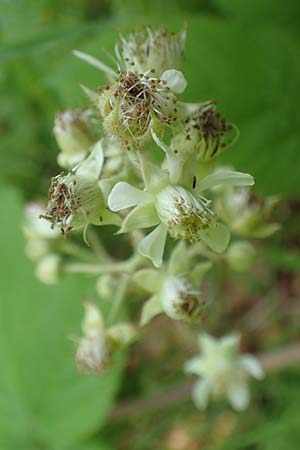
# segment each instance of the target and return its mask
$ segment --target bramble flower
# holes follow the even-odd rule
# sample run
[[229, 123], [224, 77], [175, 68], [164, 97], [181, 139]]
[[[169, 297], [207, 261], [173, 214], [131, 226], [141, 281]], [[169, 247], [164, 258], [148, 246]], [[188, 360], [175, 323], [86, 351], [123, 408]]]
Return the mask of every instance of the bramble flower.
[[213, 160], [223, 152], [227, 148], [235, 142], [238, 136], [237, 128], [220, 115], [217, 110], [214, 102], [209, 101], [200, 106], [198, 112], [185, 121], [183, 130], [175, 135], [171, 144], [172, 149], [183, 155], [182, 157], [194, 156], [196, 160], [203, 162], [208, 162]]
[[78, 342], [78, 348], [76, 354], [76, 362], [79, 371], [83, 373], [92, 373], [101, 374], [107, 370], [112, 364], [112, 360], [113, 352], [122, 347], [127, 345], [135, 338], [136, 332], [134, 327], [130, 324], [126, 323], [122, 323], [106, 328], [104, 322], [101, 312], [96, 305], [90, 302], [86, 302], [84, 319], [82, 324], [83, 336]]
[[239, 347], [240, 339], [239, 335], [233, 334], [218, 339], [206, 334], [199, 335], [199, 344], [202, 351], [201, 355], [191, 359], [185, 364], [184, 369], [187, 374], [194, 374], [201, 377], [194, 386], [192, 394], [193, 399], [197, 407], [201, 409], [205, 409], [208, 403], [210, 397], [217, 399], [227, 397], [233, 408], [237, 410], [243, 410], [249, 405], [249, 389], [247, 383], [247, 379], [249, 375], [259, 380], [264, 376], [262, 368], [256, 358], [249, 354], [239, 354]]
[[75, 109], [69, 109], [57, 113], [55, 119], [53, 131], [58, 145], [61, 151], [58, 156], [58, 164], [64, 168], [72, 168], [84, 159], [98, 139], [94, 124], [92, 120], [92, 110], [83, 110], [79, 108]]
[[277, 204], [278, 198], [274, 196], [263, 198], [258, 197], [254, 192], [249, 189], [244, 187], [235, 189], [227, 186], [219, 196], [216, 201], [216, 210], [218, 214], [229, 226], [232, 231], [238, 235], [246, 237], [259, 238], [267, 238], [280, 229], [280, 225], [276, 223], [268, 223], [269, 218], [273, 208]]
[[110, 85], [104, 86], [99, 89], [99, 93], [96, 104], [103, 119], [103, 126], [108, 136], [119, 139], [129, 150], [131, 144], [138, 147], [142, 145], [146, 141], [151, 139], [151, 128], [159, 135], [166, 125], [171, 126], [178, 118], [178, 110], [176, 94], [182, 93], [186, 86], [186, 81], [182, 73], [176, 70], [166, 70], [160, 78], [155, 78], [151, 73], [139, 74], [132, 72], [120, 73], [117, 79]]
[[199, 289], [199, 285], [204, 274], [211, 268], [211, 262], [202, 262], [197, 264], [192, 267], [192, 261], [190, 257], [186, 246], [184, 242], [180, 242], [175, 247], [170, 257], [169, 263], [164, 266], [159, 270], [153, 269], [143, 269], [137, 272], [134, 277], [139, 286], [152, 294], [152, 295], [145, 303], [142, 310], [141, 325], [145, 325], [155, 316], [164, 312], [166, 315], [175, 320], [182, 320], [188, 322], [192, 322], [198, 319], [202, 316], [205, 309], [205, 303], [202, 297]]
[[161, 265], [167, 234], [176, 239], [183, 239], [193, 243], [201, 240], [215, 252], [222, 253], [226, 248], [230, 239], [230, 235], [227, 227], [218, 221], [216, 216], [210, 207], [210, 201], [203, 196], [202, 192], [216, 185], [223, 184], [251, 185], [254, 181], [250, 175], [228, 170], [208, 175], [199, 183], [197, 191], [193, 193], [181, 186], [170, 184], [168, 173], [142, 158], [142, 173], [145, 187], [143, 191], [125, 182], [119, 182], [114, 186], [108, 198], [108, 206], [113, 211], [119, 211], [131, 207], [135, 207], [128, 215], [123, 222], [120, 232], [127, 232], [139, 228], [146, 228], [159, 225], [140, 242], [139, 249], [141, 254], [151, 259], [156, 268]]
[[184, 51], [186, 36], [186, 30], [184, 29], [177, 34], [170, 32], [164, 28], [154, 29], [148, 26], [139, 31], [130, 33], [126, 40], [123, 36], [120, 36], [120, 42], [116, 49], [116, 54], [122, 67], [124, 66], [126, 70], [137, 73], [144, 73], [153, 70], [156, 77], [161, 76], [164, 71], [170, 69], [180, 69], [183, 61]]
[[52, 179], [49, 191], [49, 200], [46, 212], [39, 217], [49, 221], [53, 227], [59, 227], [66, 237], [73, 229], [86, 228], [91, 223], [97, 225], [114, 224], [118, 224], [118, 217], [106, 209], [104, 197], [98, 183], [98, 179], [100, 175], [103, 163], [103, 156], [102, 141], [98, 142], [87, 159], [80, 164], [72, 171], [65, 175], [63, 172]]

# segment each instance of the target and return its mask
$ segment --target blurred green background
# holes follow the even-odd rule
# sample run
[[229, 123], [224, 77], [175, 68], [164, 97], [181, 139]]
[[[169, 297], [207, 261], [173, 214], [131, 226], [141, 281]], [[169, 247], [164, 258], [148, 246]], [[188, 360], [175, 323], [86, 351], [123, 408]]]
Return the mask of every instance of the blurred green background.
[[[216, 99], [221, 111], [240, 128], [241, 136], [236, 146], [224, 155], [225, 162], [254, 175], [258, 193], [280, 195], [282, 200], [277, 219], [283, 226], [282, 232], [267, 245], [266, 256], [274, 270], [272, 292], [276, 297], [277, 282], [283, 278], [293, 289], [291, 294], [299, 303], [300, 151], [299, 105], [300, 101], [300, 2], [296, 0], [110, 0], [0, 0], [0, 90], [1, 94], [0, 123], [1, 144], [0, 161], [1, 232], [0, 351], [0, 450], [102, 450], [117, 449], [140, 450], [188, 450], [225, 448], [244, 450], [297, 450], [300, 442], [300, 370], [296, 369], [269, 378], [255, 395], [256, 407], [237, 422], [235, 414], [228, 413], [216, 430], [221, 411], [216, 410], [205, 424], [189, 401], [174, 410], [164, 409], [159, 416], [148, 415], [115, 423], [109, 415], [117, 394], [129, 399], [132, 392], [141, 395], [159, 387], [156, 371], [146, 364], [145, 373], [134, 375], [130, 367], [122, 371], [122, 363], [105, 378], [83, 377], [77, 374], [73, 361], [74, 344], [68, 339], [70, 335], [79, 333], [83, 299], [95, 296], [92, 280], [70, 276], [57, 287], [45, 287], [34, 278], [32, 265], [24, 255], [21, 228], [23, 202], [46, 195], [50, 177], [57, 173], [56, 157], [58, 150], [52, 135], [53, 117], [58, 109], [88, 105], [78, 84], [83, 83], [93, 89], [106, 81], [100, 72], [73, 57], [70, 50], [79, 49], [110, 63], [104, 49], [112, 53], [117, 33], [129, 31], [143, 24], [164, 25], [177, 32], [186, 21], [188, 28], [186, 59], [183, 70], [189, 83], [184, 100], [193, 101]], [[261, 336], [272, 344], [282, 344], [299, 335], [300, 327], [295, 317], [285, 335], [272, 315], [272, 336]], [[176, 446], [184, 434], [197, 436], [182, 447]], [[204, 433], [222, 438], [208, 441], [201, 437]]]

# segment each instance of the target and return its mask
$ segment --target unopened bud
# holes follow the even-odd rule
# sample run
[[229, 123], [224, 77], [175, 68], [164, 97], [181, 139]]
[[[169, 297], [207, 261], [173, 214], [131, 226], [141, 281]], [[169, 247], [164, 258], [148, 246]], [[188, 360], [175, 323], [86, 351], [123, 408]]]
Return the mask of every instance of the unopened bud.
[[61, 259], [59, 255], [55, 254], [48, 254], [38, 261], [36, 269], [36, 275], [40, 281], [46, 284], [54, 284], [58, 282], [61, 276]]
[[164, 28], [156, 29], [153, 30], [151, 27], [146, 27], [139, 32], [135, 32], [130, 34], [127, 39], [121, 37], [120, 47], [122, 59], [126, 69], [138, 73], [143, 73], [152, 70], [157, 77], [161, 76], [164, 71], [168, 69], [180, 69], [183, 59], [186, 35], [186, 31], [184, 30], [177, 34], [170, 32]]
[[97, 137], [91, 117], [92, 113], [90, 110], [82, 110], [78, 108], [76, 109], [70, 109], [57, 113], [55, 120], [53, 131], [61, 151], [61, 152], [58, 156], [58, 163], [63, 167], [69, 168], [74, 166], [84, 159], [92, 146], [97, 141]]
[[200, 292], [194, 289], [186, 280], [176, 277], [168, 277], [163, 285], [161, 295], [162, 306], [166, 314], [173, 319], [178, 320], [192, 321], [199, 317], [203, 310], [204, 303], [201, 299]]
[[256, 254], [255, 250], [252, 244], [246, 241], [239, 241], [241, 242], [236, 242], [230, 245], [227, 251], [226, 255], [227, 261], [230, 267], [234, 270], [240, 272], [244, 272], [250, 270], [253, 266], [255, 262]]

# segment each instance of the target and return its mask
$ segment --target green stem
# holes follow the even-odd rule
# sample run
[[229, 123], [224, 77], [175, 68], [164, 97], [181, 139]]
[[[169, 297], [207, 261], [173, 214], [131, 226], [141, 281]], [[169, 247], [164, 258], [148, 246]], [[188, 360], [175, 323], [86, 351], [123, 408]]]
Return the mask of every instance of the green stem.
[[119, 284], [116, 290], [112, 303], [108, 318], [108, 324], [112, 324], [115, 320], [122, 304], [126, 296], [126, 291], [129, 284], [130, 279], [130, 275], [123, 275], [120, 280]]
[[138, 267], [144, 265], [145, 261], [140, 255], [137, 254], [125, 261], [112, 263], [103, 264], [73, 263], [69, 263], [65, 264], [64, 268], [65, 272], [74, 273], [84, 273], [93, 275], [93, 274], [97, 275], [109, 273], [121, 273], [121, 272], [129, 274], [134, 272]]

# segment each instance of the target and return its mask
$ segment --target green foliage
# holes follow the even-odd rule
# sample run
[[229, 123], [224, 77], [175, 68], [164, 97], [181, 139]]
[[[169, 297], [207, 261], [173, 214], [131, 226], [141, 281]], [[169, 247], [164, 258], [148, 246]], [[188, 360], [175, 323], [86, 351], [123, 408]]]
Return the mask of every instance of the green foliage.
[[72, 276], [57, 287], [45, 287], [34, 278], [33, 270], [24, 253], [24, 242], [20, 233], [21, 219], [21, 211], [19, 199], [13, 192], [2, 192], [0, 196], [2, 205], [9, 205], [9, 214], [3, 215], [0, 226], [0, 235], [2, 255], [1, 274], [1, 322], [0, 357], [1, 361], [0, 384], [0, 449], [52, 449], [59, 450], [73, 448], [75, 443], [81, 448], [79, 444], [101, 427], [105, 420], [114, 398], [120, 377], [120, 367], [104, 377], [82, 376], [77, 373], [73, 359], [75, 344], [69, 339], [72, 335], [81, 333], [79, 327], [82, 314], [82, 300], [90, 291], [90, 284]]

